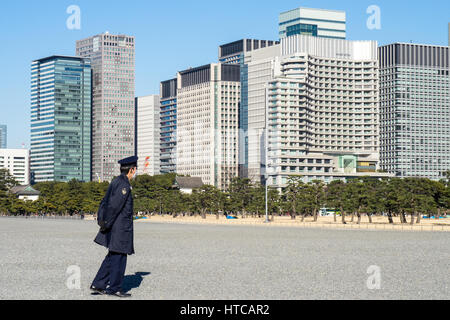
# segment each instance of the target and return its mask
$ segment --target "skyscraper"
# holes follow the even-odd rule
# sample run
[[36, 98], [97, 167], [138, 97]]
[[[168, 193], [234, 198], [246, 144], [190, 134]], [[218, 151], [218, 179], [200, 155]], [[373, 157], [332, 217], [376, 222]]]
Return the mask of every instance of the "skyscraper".
[[203, 182], [217, 187], [223, 190], [227, 188], [232, 179], [238, 176], [238, 144], [238, 111], [240, 95], [240, 69], [239, 65], [211, 64], [195, 68], [189, 69], [178, 73], [177, 110], [177, 173], [202, 178]]
[[163, 174], [176, 172], [176, 155], [177, 133], [177, 78], [161, 82], [160, 87], [160, 94], [161, 98], [160, 103], [161, 107], [160, 122], [160, 159], [161, 173]]
[[135, 38], [127, 35], [112, 35], [108, 32], [85, 39], [76, 42], [76, 55], [82, 57], [91, 58], [93, 73], [93, 95], [92, 116], [93, 122], [92, 131], [92, 175], [106, 181], [111, 181], [113, 177], [118, 175], [119, 171], [118, 160], [135, 154]]
[[136, 124], [137, 130], [136, 140], [138, 161], [138, 175], [147, 174], [151, 176], [160, 174], [160, 99], [159, 95], [151, 95], [147, 96], [136, 98], [137, 120]]
[[340, 39], [346, 39], [346, 13], [343, 11], [305, 8], [297, 8], [280, 14], [279, 19], [279, 33], [280, 39], [294, 35], [307, 35], [327, 38]]
[[248, 177], [248, 139], [247, 135], [248, 129], [248, 69], [245, 63], [245, 55], [259, 49], [276, 46], [280, 43], [277, 41], [249, 39], [244, 39], [223, 45], [219, 46], [219, 62], [225, 64], [235, 64], [240, 66], [241, 90], [241, 94], [239, 106], [239, 176], [244, 177]]
[[7, 126], [5, 125], [0, 125], [0, 148], [4, 149], [7, 148]]
[[450, 169], [450, 88], [449, 65], [449, 47], [440, 46], [400, 43], [394, 43], [379, 48], [380, 70], [380, 106], [381, 168], [394, 174], [398, 177], [422, 177], [437, 180], [445, 177], [444, 172]]
[[281, 45], [274, 46], [249, 52], [245, 55], [246, 80], [242, 79], [242, 99], [241, 103], [248, 113], [247, 118], [247, 126], [248, 130], [245, 133], [245, 155], [239, 154], [243, 159], [246, 170], [246, 177], [250, 179], [254, 182], [262, 182], [262, 164], [265, 158], [264, 134], [265, 130], [266, 104], [266, 89], [270, 81], [276, 76], [280, 74], [280, 66], [279, 62], [281, 55]]
[[31, 135], [30, 168], [35, 182], [48, 181], [68, 181], [74, 179], [81, 181], [90, 181], [91, 176], [91, 60], [77, 57], [53, 56], [41, 59], [32, 62], [31, 71]]

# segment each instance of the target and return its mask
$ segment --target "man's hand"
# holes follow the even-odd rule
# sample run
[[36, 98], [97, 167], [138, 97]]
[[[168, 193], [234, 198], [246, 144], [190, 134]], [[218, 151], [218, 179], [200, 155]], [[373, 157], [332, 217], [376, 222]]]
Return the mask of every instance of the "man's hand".
[[107, 222], [105, 221], [99, 221], [98, 223], [100, 227], [100, 232], [102, 233], [106, 233], [104, 232], [108, 231], [107, 226]]

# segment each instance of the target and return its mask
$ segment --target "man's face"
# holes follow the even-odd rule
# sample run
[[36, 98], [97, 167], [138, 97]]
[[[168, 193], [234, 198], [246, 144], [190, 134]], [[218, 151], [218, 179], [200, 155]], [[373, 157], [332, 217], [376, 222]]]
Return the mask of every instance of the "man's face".
[[132, 172], [132, 179], [135, 179], [137, 175], [137, 167], [133, 168], [131, 172]]
[[128, 179], [130, 180], [135, 178], [137, 174], [136, 175], [137, 171], [137, 168], [135, 167], [131, 169], [130, 169], [127, 175]]

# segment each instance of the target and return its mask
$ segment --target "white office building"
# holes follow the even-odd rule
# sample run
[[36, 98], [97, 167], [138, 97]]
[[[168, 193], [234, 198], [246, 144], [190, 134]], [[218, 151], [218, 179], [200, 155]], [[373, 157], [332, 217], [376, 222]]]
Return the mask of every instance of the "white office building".
[[177, 174], [200, 178], [206, 184], [215, 186], [223, 190], [227, 188], [232, 179], [238, 176], [238, 115], [240, 95], [240, 65], [211, 64], [200, 67], [186, 70], [178, 73], [177, 108]]
[[136, 129], [137, 133], [136, 137], [138, 162], [138, 175], [147, 174], [151, 176], [160, 175], [160, 95], [150, 95], [148, 96], [140, 97], [136, 98], [136, 112], [137, 116]]
[[337, 179], [345, 180], [349, 178], [365, 176], [382, 177], [391, 175], [378, 172], [379, 166], [379, 92], [377, 45], [376, 41], [352, 41], [297, 35], [282, 39], [278, 52], [267, 49], [258, 57], [258, 50], [247, 56], [245, 62], [248, 66], [249, 154], [249, 178], [256, 182], [263, 181], [266, 174], [266, 141], [264, 132], [267, 120], [268, 134], [267, 157], [269, 180], [270, 185], [280, 188], [285, 187], [289, 176], [294, 175], [302, 176], [304, 181], [320, 180], [327, 182]]
[[246, 139], [241, 139], [240, 146], [240, 163], [244, 164], [247, 172], [245, 176], [255, 182], [261, 182], [261, 172], [262, 164], [261, 162], [264, 158], [264, 142], [266, 93], [266, 88], [269, 82], [276, 76], [280, 74], [280, 69], [281, 45], [275, 45], [275, 46], [245, 53], [245, 64], [247, 71], [243, 76], [247, 78], [243, 82], [241, 105], [248, 111], [248, 130], [242, 134]]
[[279, 17], [279, 33], [280, 39], [292, 36], [293, 35], [309, 35], [323, 38], [342, 39], [346, 39], [346, 13], [343, 11], [319, 9], [307, 8], [298, 8], [296, 9], [281, 13]]
[[435, 180], [444, 179], [450, 167], [450, 101], [449, 48], [444, 46], [404, 43], [394, 43], [379, 47], [380, 75], [380, 149], [381, 168], [400, 178], [419, 177]]
[[4, 168], [8, 169], [11, 175], [13, 175], [17, 182], [21, 185], [26, 185], [30, 184], [29, 154], [29, 149], [0, 149], [0, 168]]

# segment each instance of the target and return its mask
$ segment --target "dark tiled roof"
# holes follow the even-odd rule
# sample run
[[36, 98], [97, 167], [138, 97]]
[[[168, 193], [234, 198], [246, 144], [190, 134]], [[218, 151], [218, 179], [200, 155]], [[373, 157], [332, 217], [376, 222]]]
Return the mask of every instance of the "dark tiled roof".
[[10, 189], [10, 192], [16, 195], [21, 196], [21, 195], [26, 196], [40, 195], [40, 191], [38, 191], [34, 189], [29, 185], [25, 185], [27, 186], [17, 186]]
[[201, 188], [204, 184], [202, 181], [202, 179], [198, 177], [176, 177], [175, 186], [181, 189], [190, 189]]

